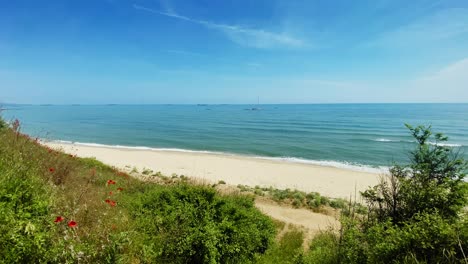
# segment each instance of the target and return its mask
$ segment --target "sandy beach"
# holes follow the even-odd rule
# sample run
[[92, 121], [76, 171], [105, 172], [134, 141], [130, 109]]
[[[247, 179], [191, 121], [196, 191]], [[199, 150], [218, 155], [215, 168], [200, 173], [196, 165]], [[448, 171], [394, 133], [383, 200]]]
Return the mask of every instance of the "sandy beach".
[[336, 198], [340, 197], [345, 198], [354, 197], [355, 193], [363, 190], [378, 183], [380, 175], [375, 173], [356, 171], [330, 167], [282, 161], [270, 160], [234, 155], [229, 155], [205, 153], [197, 153], [161, 150], [150, 150], [124, 149], [99, 146], [86, 146], [82, 145], [48, 142], [44, 144], [53, 148], [60, 149], [68, 153], [77, 155], [81, 157], [94, 157], [98, 160], [121, 169], [136, 167], [140, 172], [145, 168], [170, 176], [174, 173], [206, 180], [210, 182], [217, 182], [222, 180], [231, 185], [241, 184], [251, 186], [272, 187], [282, 189], [290, 188], [308, 192], [318, 192], [323, 195]]

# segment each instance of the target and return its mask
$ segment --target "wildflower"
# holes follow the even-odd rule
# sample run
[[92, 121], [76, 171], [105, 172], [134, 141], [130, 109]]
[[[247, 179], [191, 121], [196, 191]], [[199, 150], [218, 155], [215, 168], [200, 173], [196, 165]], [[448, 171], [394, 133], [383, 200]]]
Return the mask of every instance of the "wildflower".
[[58, 223], [63, 221], [65, 219], [61, 216], [57, 216], [55, 220], [54, 219], [54, 223]]
[[116, 206], [117, 202], [116, 204], [116, 201], [111, 200], [107, 199], [104, 201], [109, 204], [109, 205], [113, 207]]
[[52, 166], [50, 169], [49, 167], [49, 172], [53, 173], [54, 171], [55, 173], [55, 170]]
[[112, 180], [108, 180], [107, 183], [107, 185], [114, 184], [116, 184], [116, 182]]
[[109, 195], [113, 195], [113, 192], [111, 191], [110, 190]]
[[73, 228], [77, 226], [77, 223], [73, 220], [72, 220], [68, 222], [68, 227]]
[[121, 187], [117, 188], [117, 191], [123, 191], [123, 189], [124, 188]]

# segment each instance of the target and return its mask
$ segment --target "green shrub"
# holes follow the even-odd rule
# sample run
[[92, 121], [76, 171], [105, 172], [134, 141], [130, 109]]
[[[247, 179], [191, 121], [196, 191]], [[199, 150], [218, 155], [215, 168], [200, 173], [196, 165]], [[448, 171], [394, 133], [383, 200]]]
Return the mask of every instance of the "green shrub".
[[339, 263], [339, 255], [338, 257], [339, 248], [338, 237], [332, 231], [328, 231], [319, 234], [311, 241], [309, 251], [305, 254], [304, 259], [304, 263], [313, 264], [332, 264]]
[[262, 253], [267, 250], [275, 234], [274, 226], [269, 218], [260, 213], [254, 206], [251, 198], [240, 196], [218, 196], [212, 188], [181, 184], [176, 186], [147, 190], [133, 203], [133, 216], [137, 224], [137, 230], [144, 238], [145, 249], [142, 254], [143, 262], [200, 263], [243, 263], [251, 261], [256, 253]]
[[268, 250], [264, 255], [258, 256], [256, 263], [263, 263], [267, 264], [274, 263], [280, 263], [284, 264], [293, 263], [301, 263], [303, 251], [302, 246], [304, 239], [304, 233], [298, 230], [293, 230], [284, 234], [279, 241]]
[[[420, 126], [416, 128], [407, 126], [418, 144], [410, 154], [411, 164], [405, 166], [395, 165], [390, 172], [390, 177], [379, 184], [363, 193], [368, 205], [368, 218], [357, 217], [353, 213], [364, 210], [353, 204], [347, 211], [347, 215], [342, 215], [342, 227], [339, 248], [340, 263], [467, 263], [465, 252], [468, 252], [467, 237], [468, 239], [467, 217], [462, 208], [467, 206], [467, 184], [463, 181], [467, 168], [467, 163], [463, 160], [458, 158], [454, 150], [439, 144], [428, 144], [432, 134], [431, 129]], [[436, 134], [433, 140], [439, 143], [448, 139], [441, 134]]]

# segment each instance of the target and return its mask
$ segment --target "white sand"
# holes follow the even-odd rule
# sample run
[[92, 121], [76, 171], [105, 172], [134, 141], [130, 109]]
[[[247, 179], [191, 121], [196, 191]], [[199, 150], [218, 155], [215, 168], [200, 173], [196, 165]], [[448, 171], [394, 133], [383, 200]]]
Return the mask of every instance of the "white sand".
[[281, 161], [268, 160], [242, 156], [172, 151], [119, 149], [115, 148], [87, 146], [70, 144], [46, 143], [50, 147], [61, 149], [70, 154], [76, 154], [81, 157], [93, 157], [107, 164], [123, 169], [127, 166], [136, 167], [141, 171], [144, 167], [156, 172], [159, 171], [166, 175], [176, 174], [199, 178], [213, 182], [223, 180], [228, 184], [235, 185], [239, 184], [253, 186], [272, 187], [282, 189], [290, 188], [308, 192], [314, 191], [326, 196], [348, 198], [353, 197], [361, 191], [378, 183], [379, 175], [374, 173], [355, 171], [337, 168]]
[[275, 219], [285, 223], [291, 224], [298, 227], [302, 227], [307, 230], [311, 237], [318, 233], [322, 231], [333, 230], [339, 230], [341, 224], [335, 217], [319, 213], [315, 213], [309, 210], [305, 209], [299, 209], [293, 208], [283, 205], [279, 205], [266, 200], [257, 199], [255, 204], [257, 208], [264, 213], [270, 216]]

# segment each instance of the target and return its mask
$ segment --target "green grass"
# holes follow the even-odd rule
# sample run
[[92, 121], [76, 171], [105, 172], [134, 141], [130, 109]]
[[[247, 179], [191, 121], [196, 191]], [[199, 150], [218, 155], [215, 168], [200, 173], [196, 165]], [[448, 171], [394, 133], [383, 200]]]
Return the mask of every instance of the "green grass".
[[[174, 179], [155, 173], [157, 177], [171, 182], [167, 185], [143, 182], [91, 158], [78, 158], [45, 147], [17, 130], [9, 128], [1, 120], [0, 130], [0, 263], [200, 263], [250, 263], [274, 245], [275, 227], [271, 219], [255, 209], [252, 197], [241, 195], [219, 195], [213, 187], [185, 183], [186, 176]], [[77, 223], [75, 227], [68, 227], [72, 221]], [[63, 221], [53, 222], [58, 217], [63, 217]], [[143, 171], [147, 176], [154, 172]]]

